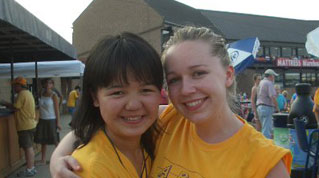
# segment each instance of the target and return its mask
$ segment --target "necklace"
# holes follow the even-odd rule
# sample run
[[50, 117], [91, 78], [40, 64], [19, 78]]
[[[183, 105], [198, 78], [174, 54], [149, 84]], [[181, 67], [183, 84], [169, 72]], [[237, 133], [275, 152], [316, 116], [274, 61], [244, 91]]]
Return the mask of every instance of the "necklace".
[[[124, 169], [128, 172], [127, 168], [124, 165], [118, 152], [115, 145], [111, 139], [108, 135], [105, 128], [104, 127], [103, 131], [110, 142], [113, 148], [113, 149], [117, 156], [119, 161]], [[145, 158], [144, 151], [143, 149], [142, 151], [143, 161], [142, 170], [140, 174], [140, 178], [143, 178], [144, 171], [146, 174], [146, 178], [148, 177], [147, 169], [146, 166], [147, 168], [146, 162], [147, 158]]]

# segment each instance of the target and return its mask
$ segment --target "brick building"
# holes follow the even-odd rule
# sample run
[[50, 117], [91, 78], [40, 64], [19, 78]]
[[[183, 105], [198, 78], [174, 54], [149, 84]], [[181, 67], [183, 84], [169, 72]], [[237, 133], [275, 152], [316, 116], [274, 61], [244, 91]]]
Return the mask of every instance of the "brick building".
[[111, 34], [116, 34], [123, 31], [129, 31], [140, 35], [153, 45], [158, 52], [161, 52], [163, 43], [168, 39], [172, 32], [172, 29], [181, 27], [187, 25], [204, 26], [212, 29], [217, 33], [222, 35], [230, 42], [251, 37], [258, 37], [261, 43], [256, 63], [237, 76], [238, 86], [238, 90], [249, 94], [252, 84], [252, 74], [256, 72], [262, 73], [268, 68], [272, 68], [281, 75], [275, 81], [288, 90], [293, 90], [295, 82], [308, 82], [315, 86], [319, 86], [319, 74], [317, 71], [317, 64], [311, 65], [296, 66], [292, 65], [278, 65], [278, 57], [281, 64], [290, 60], [309, 60], [312, 56], [308, 55], [304, 47], [307, 33], [319, 26], [319, 21], [310, 21], [282, 18], [226, 12], [203, 10], [196, 9], [176, 1], [172, 0], [94, 0], [75, 21], [73, 24], [73, 45], [77, 48], [79, 58], [84, 61], [93, 45], [103, 36]]

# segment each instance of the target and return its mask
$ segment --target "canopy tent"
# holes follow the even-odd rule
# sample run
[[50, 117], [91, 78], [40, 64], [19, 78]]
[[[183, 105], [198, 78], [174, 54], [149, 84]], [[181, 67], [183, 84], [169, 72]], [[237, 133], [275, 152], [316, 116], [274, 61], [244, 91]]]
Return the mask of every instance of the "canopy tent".
[[[37, 63], [38, 69], [38, 77], [40, 78], [55, 77], [75, 77], [82, 76], [83, 74], [85, 65], [80, 61], [76, 60], [71, 60], [73, 61], [57, 61], [43, 62], [39, 62]], [[15, 63], [14, 66], [14, 77], [21, 76], [25, 77], [26, 78], [35, 78], [35, 62], [24, 62], [22, 63]], [[11, 78], [10, 69], [11, 71], [11, 64], [0, 64], [0, 78]]]
[[42, 22], [21, 6], [13, 0], [1, 0], [0, 3], [0, 63], [19, 62], [37, 61], [68, 60], [72, 60], [76, 59], [76, 52], [74, 47], [55, 32]]
[[241, 72], [245, 70], [246, 68], [254, 63], [260, 44], [260, 40], [256, 37], [252, 37], [254, 38], [249, 38], [241, 40], [236, 41], [229, 44], [227, 50], [231, 59], [233, 65], [235, 69], [235, 74], [237, 75]]

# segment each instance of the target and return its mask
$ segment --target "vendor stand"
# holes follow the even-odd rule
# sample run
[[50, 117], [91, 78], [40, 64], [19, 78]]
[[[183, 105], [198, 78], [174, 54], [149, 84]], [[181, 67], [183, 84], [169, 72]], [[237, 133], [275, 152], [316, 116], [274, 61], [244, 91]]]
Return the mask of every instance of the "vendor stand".
[[[14, 68], [13, 64], [17, 62], [29, 62], [34, 61], [36, 62], [35, 69], [35, 75], [37, 79], [37, 62], [40, 61], [67, 60], [76, 60], [76, 52], [72, 45], [66, 41], [42, 22], [13, 0], [6, 0], [4, 1], [0, 1], [0, 63], [11, 63], [11, 79], [14, 79]], [[1, 108], [0, 113], [0, 177], [5, 177], [18, 167], [24, 163], [18, 144], [17, 133], [13, 114], [6, 109]], [[12, 92], [12, 102], [13, 100], [13, 90]]]

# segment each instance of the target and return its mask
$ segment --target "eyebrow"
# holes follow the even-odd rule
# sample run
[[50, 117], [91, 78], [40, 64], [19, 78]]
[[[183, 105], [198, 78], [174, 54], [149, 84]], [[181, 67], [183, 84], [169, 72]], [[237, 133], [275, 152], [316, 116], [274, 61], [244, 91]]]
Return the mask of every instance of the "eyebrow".
[[[191, 69], [191, 70], [195, 68], [202, 67], [202, 66], [206, 67], [208, 65], [202, 64], [196, 64], [198, 65], [194, 65], [187, 68], [190, 69]], [[172, 71], [171, 72], [167, 72], [166, 75], [174, 74], [176, 72]]]
[[[129, 85], [130, 84], [126, 85], [116, 84], [115, 85], [111, 85], [105, 88], [109, 89], [118, 88], [122, 88]], [[142, 82], [141, 81], [139, 86], [143, 86], [154, 85], [156, 84], [151, 83], [147, 82], [149, 83]]]

